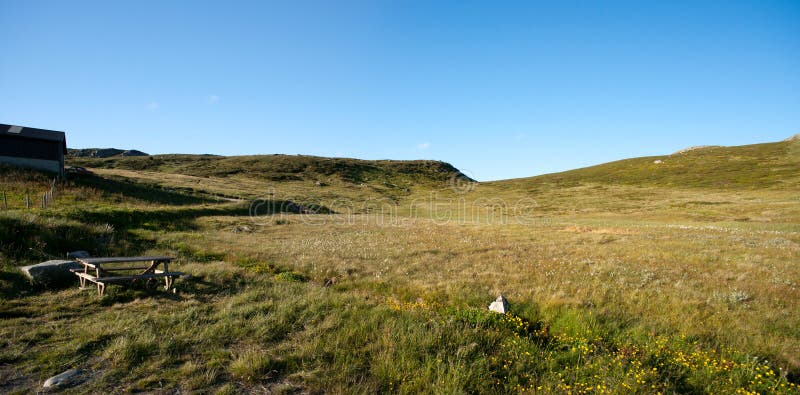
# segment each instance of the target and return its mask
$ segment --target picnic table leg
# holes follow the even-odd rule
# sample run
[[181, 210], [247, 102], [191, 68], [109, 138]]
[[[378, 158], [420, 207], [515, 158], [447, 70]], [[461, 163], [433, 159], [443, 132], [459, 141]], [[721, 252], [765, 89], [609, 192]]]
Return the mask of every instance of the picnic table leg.
[[99, 266], [96, 266], [96, 277], [98, 292], [99, 296], [102, 297], [104, 293], [105, 286], [106, 285], [98, 281], [100, 279], [101, 275], [101, 270]]
[[155, 271], [155, 269], [161, 261], [159, 260], [153, 260], [155, 261], [150, 261], [150, 263], [148, 266], [141, 274], [147, 274], [154, 273]]
[[[158, 260], [150, 260], [149, 263], [148, 267], [141, 273], [142, 275], [155, 273], [155, 270], [158, 265], [162, 261]], [[147, 279], [145, 284], [150, 284], [153, 279]], [[136, 282], [135, 278], [132, 282], [132, 283]]]
[[[168, 292], [169, 291], [172, 285], [172, 279], [169, 275], [165, 276], [165, 288]], [[168, 261], [164, 260], [163, 263], [164, 269], [164, 273], [169, 273], [168, 265]]]
[[[85, 287], [86, 280], [85, 277], [79, 276], [80, 286], [81, 289], [84, 289]], [[84, 265], [83, 273], [86, 274], [88, 274], [88, 266]]]

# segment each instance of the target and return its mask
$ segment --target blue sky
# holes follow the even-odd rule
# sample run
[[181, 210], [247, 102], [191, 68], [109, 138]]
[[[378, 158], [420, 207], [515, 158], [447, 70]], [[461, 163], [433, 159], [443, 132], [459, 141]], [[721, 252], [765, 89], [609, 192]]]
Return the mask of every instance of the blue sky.
[[628, 157], [670, 153], [686, 146], [712, 144], [735, 145], [779, 140], [800, 132], [800, 1], [678, 1], [580, 2], [400, 1], [247, 2], [115, 1], [0, 1], [0, 122], [67, 131], [69, 147], [112, 147], [142, 150], [151, 153], [210, 153], [228, 155], [284, 153], [381, 159], [436, 159], [449, 162], [482, 180], [522, 177], [580, 167]]

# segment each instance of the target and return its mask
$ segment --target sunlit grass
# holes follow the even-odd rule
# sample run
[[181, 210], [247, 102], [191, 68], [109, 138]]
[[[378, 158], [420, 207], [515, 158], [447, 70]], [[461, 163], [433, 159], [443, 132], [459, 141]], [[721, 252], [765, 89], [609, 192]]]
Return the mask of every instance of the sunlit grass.
[[[0, 250], [3, 269], [0, 279], [0, 392], [34, 392], [45, 378], [75, 366], [93, 372], [90, 380], [71, 391], [86, 392], [175, 390], [213, 393], [272, 392], [523, 393], [799, 393], [800, 363], [800, 201], [794, 187], [740, 177], [727, 188], [711, 181], [673, 187], [669, 177], [639, 183], [635, 172], [617, 182], [590, 177], [573, 183], [575, 175], [454, 188], [443, 179], [418, 182], [391, 173], [360, 173], [364, 186], [336, 174], [322, 187], [308, 180], [277, 180], [221, 174], [204, 162], [194, 174], [183, 170], [193, 162], [181, 160], [107, 167], [100, 176], [64, 185], [55, 204], [46, 210], [15, 207], [0, 213]], [[13, 266], [59, 256], [72, 249], [86, 249], [97, 255], [166, 253], [177, 257], [174, 268], [192, 275], [176, 281], [177, 295], [150, 287], [111, 286], [104, 298], [73, 288], [46, 290], [29, 286]], [[270, 199], [323, 204], [336, 212], [325, 216], [275, 212], [250, 218], [246, 202], [231, 201], [232, 197], [259, 198], [272, 187]], [[23, 173], [6, 173], [3, 186], [14, 193], [46, 185], [48, 180]], [[511, 300], [511, 315], [492, 314], [485, 308], [501, 292]], [[750, 155], [765, 155], [780, 167], [790, 163], [772, 158], [774, 146], [750, 148]], [[487, 197], [511, 204], [526, 198], [528, 211], [514, 212]], [[409, 181], [408, 187], [386, 185], [386, 179]], [[304, 176], [323, 174], [325, 169], [311, 169]]]

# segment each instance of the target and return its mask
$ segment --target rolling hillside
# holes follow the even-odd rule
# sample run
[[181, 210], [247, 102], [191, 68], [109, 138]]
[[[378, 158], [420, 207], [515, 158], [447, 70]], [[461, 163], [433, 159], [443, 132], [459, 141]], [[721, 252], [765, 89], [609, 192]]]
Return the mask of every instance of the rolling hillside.
[[[487, 200], [501, 201], [510, 206], [522, 199], [536, 199], [534, 215], [538, 217], [576, 213], [641, 214], [656, 218], [714, 221], [792, 222], [800, 216], [800, 208], [795, 203], [800, 184], [800, 140], [788, 139], [782, 142], [730, 147], [699, 147], [668, 155], [627, 159], [564, 172], [525, 178], [466, 185], [470, 180], [450, 164], [436, 161], [374, 161], [306, 156], [274, 155], [227, 157], [207, 155], [160, 155], [151, 157], [69, 158], [69, 164], [92, 168], [99, 176], [125, 182], [159, 186], [163, 189], [180, 190], [194, 194], [242, 199], [262, 198], [266, 195], [281, 199], [322, 205], [338, 212], [362, 211], [362, 202], [380, 200], [398, 203], [402, 212], [410, 202], [429, 199], [432, 193], [439, 199], [464, 199], [472, 205], [484, 207]], [[772, 209], [775, 204], [780, 205], [780, 210]]]
[[645, 186], [687, 188], [742, 189], [759, 189], [763, 188], [792, 190], [800, 188], [800, 140], [788, 140], [780, 142], [728, 147], [704, 147], [670, 155], [626, 159], [584, 168], [527, 178], [499, 181], [495, 183], [499, 186], [522, 188], [538, 184], [551, 184], [559, 186], [571, 186], [588, 183]]
[[101, 177], [111, 177], [122, 181], [153, 184], [165, 188], [175, 188], [234, 199], [250, 199], [268, 196], [299, 201], [333, 204], [342, 201], [353, 203], [376, 199], [398, 202], [415, 194], [424, 194], [431, 190], [444, 189], [454, 182], [460, 183], [472, 181], [450, 164], [438, 161], [363, 160], [344, 158], [328, 158], [309, 156], [271, 155], [226, 157], [210, 155], [158, 155], [146, 157], [69, 158], [67, 164], [90, 168]]
[[[626, 159], [568, 171], [525, 178], [487, 182], [482, 184], [503, 189], [528, 189], [532, 187], [568, 187], [589, 184], [597, 184], [679, 188], [706, 188], [724, 190], [759, 189], [792, 190], [800, 188], [800, 139], [791, 138], [780, 142], [728, 147], [719, 146], [699, 147], [666, 155]], [[390, 160], [365, 160], [308, 156], [276, 155], [242, 156], [188, 155], [177, 154], [142, 157], [117, 156], [108, 158], [70, 157], [68, 163], [75, 166], [109, 170], [111, 175], [118, 171], [159, 173], [201, 178], [230, 179], [247, 179], [270, 183], [297, 182], [326, 185], [365, 185], [377, 188], [409, 189], [419, 186], [431, 187], [444, 186], [453, 181], [464, 182], [473, 181], [449, 163], [425, 160], [406, 161]]]
[[144, 171], [152, 171], [201, 177], [219, 177], [242, 176], [272, 181], [344, 182], [354, 184], [368, 183], [373, 184], [392, 184], [400, 186], [446, 182], [452, 177], [467, 178], [453, 166], [445, 162], [420, 160], [412, 161], [382, 160], [362, 160], [346, 158], [328, 158], [311, 156], [269, 155], [228, 157], [208, 155], [159, 155], [146, 157], [118, 157], [98, 159], [90, 158], [71, 158], [70, 163], [79, 166]]

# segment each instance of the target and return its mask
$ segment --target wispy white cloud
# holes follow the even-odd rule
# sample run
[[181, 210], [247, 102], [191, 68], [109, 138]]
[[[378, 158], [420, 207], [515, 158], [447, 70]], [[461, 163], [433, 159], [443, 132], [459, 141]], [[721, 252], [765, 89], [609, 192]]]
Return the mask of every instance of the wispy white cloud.
[[421, 150], [425, 150], [429, 148], [431, 144], [429, 143], [431, 142], [425, 142], [420, 144], [419, 145], [418, 143], [417, 148]]
[[154, 101], [152, 101], [145, 106], [145, 110], [146, 109], [150, 111], [154, 111], [158, 109], [159, 109], [159, 103]]
[[220, 99], [220, 97], [219, 96], [214, 94], [209, 94], [206, 99], [208, 104], [213, 104], [219, 101]]

